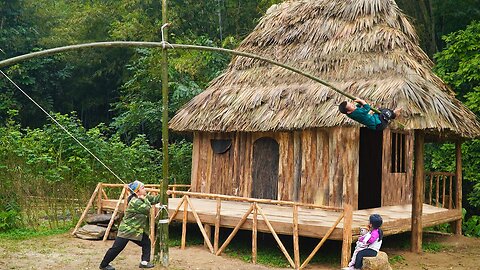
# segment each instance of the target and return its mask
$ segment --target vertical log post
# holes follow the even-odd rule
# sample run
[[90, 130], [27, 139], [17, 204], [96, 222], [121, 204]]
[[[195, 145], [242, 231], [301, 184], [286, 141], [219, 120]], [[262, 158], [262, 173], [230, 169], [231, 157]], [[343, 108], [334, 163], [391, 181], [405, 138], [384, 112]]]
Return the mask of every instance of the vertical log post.
[[411, 227], [412, 232], [411, 239], [411, 252], [422, 253], [422, 240], [423, 226], [422, 222], [423, 206], [424, 177], [424, 135], [423, 131], [417, 130], [415, 131], [414, 166], [414, 180], [413, 191]]
[[258, 220], [257, 203], [255, 202], [253, 203], [254, 207], [253, 212], [252, 232], [252, 263], [256, 264], [257, 262], [257, 232]]
[[221, 200], [222, 199], [218, 198], [216, 200], [216, 213], [215, 222], [214, 241], [214, 248], [215, 254], [217, 253], [219, 246], [219, 234], [221, 218], [220, 211], [221, 213]]
[[349, 264], [351, 254], [352, 234], [353, 209], [351, 204], [346, 203], [344, 206], [344, 216], [343, 233], [342, 252], [341, 267], [348, 267], [348, 262]]
[[183, 211], [182, 228], [181, 247], [182, 250], [184, 250], [186, 245], [186, 235], [188, 212], [188, 203], [186, 199], [189, 196], [185, 195], [185, 200], [183, 205], [184, 207]]
[[99, 183], [99, 192], [97, 194], [97, 214], [101, 214], [102, 210], [102, 193], [104, 192], [103, 189], [103, 184], [101, 183]]
[[[212, 235], [212, 230], [211, 225], [207, 224], [204, 224], [204, 230], [206, 234], [206, 236], [211, 243]], [[204, 247], [208, 247], [207, 241], [204, 238]]]
[[300, 269], [300, 261], [299, 242], [299, 233], [298, 214], [298, 205], [294, 205], [293, 208], [293, 239], [294, 255], [294, 259], [295, 269]]
[[150, 234], [151, 246], [151, 250], [154, 250], [156, 239], [155, 230], [156, 216], [158, 209], [157, 207], [153, 206], [150, 209], [150, 216], [149, 220], [150, 224], [149, 223], [150, 229]]
[[[462, 142], [458, 141], [457, 141], [455, 145], [456, 155], [456, 167], [455, 176], [456, 180], [455, 182], [456, 188], [455, 205], [455, 209], [462, 211], [462, 159], [462, 155], [461, 148]], [[457, 236], [462, 234], [462, 219], [455, 221], [451, 224], [454, 232]]]

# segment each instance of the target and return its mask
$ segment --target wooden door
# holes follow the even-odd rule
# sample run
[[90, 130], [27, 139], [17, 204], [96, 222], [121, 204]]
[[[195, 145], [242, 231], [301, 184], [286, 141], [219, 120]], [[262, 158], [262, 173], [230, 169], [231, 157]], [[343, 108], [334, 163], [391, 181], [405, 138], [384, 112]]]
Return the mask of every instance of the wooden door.
[[263, 137], [255, 141], [253, 145], [252, 175], [252, 189], [251, 196], [252, 198], [271, 199], [278, 200], [278, 185], [279, 163], [279, 145], [273, 138]]

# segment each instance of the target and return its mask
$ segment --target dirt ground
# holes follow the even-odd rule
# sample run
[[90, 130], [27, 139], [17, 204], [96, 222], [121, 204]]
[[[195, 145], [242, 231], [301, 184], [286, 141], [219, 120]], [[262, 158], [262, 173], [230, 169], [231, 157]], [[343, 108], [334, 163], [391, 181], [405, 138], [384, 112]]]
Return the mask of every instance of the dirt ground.
[[[105, 252], [111, 245], [112, 241], [103, 242], [82, 240], [66, 234], [36, 238], [28, 240], [0, 240], [0, 269], [98, 269], [99, 263]], [[439, 251], [433, 252], [426, 252], [420, 255], [408, 252], [404, 249], [388, 247], [383, 250], [390, 256], [398, 260], [392, 265], [393, 269], [418, 269], [425, 270], [434, 269], [438, 270], [451, 269], [480, 269], [480, 239], [451, 236], [428, 236], [428, 241], [434, 241], [436, 246], [441, 247]], [[201, 246], [192, 246], [183, 251], [176, 247], [170, 249], [170, 269], [175, 270], [185, 269], [192, 270], [221, 270], [250, 269], [254, 270], [267, 269], [281, 269], [247, 263], [237, 259], [230, 258], [226, 256], [214, 256]], [[137, 269], [140, 253], [140, 248], [130, 242], [126, 249], [112, 264], [119, 270]], [[337, 269], [331, 266], [313, 265], [306, 269], [322, 270]]]

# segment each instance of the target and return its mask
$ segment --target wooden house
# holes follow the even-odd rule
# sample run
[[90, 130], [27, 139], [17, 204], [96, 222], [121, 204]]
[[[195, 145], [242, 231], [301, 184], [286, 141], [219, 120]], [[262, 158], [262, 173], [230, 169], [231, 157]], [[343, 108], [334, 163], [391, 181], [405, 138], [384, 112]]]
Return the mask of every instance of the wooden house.
[[[359, 225], [355, 217], [356, 211], [377, 212], [394, 207], [407, 207], [408, 217], [384, 214], [386, 235], [413, 230], [413, 248], [420, 251], [422, 227], [455, 220], [458, 228], [461, 220], [461, 187], [461, 172], [460, 145], [462, 140], [480, 136], [480, 125], [475, 115], [456, 99], [453, 91], [432, 72], [433, 63], [421, 49], [414, 28], [393, 0], [291, 0], [272, 7], [240, 45], [238, 50], [263, 56], [301, 69], [327, 81], [352, 95], [367, 100], [376, 108], [404, 108], [401, 117], [382, 132], [368, 130], [338, 112], [337, 105], [347, 99], [323, 85], [277, 66], [244, 57], [234, 57], [225, 72], [213, 81], [209, 87], [179, 110], [169, 125], [173, 131], [193, 133], [193, 155], [191, 182], [193, 192], [285, 201], [330, 207], [343, 207], [346, 203], [354, 208], [353, 226]], [[424, 199], [423, 144], [428, 140], [457, 142], [457, 170], [452, 178], [450, 174], [443, 174], [445, 183], [434, 208], [445, 208], [437, 202], [450, 199], [450, 210], [441, 214], [425, 211]], [[206, 210], [204, 222], [213, 224]], [[365, 213], [364, 222], [369, 219]]]

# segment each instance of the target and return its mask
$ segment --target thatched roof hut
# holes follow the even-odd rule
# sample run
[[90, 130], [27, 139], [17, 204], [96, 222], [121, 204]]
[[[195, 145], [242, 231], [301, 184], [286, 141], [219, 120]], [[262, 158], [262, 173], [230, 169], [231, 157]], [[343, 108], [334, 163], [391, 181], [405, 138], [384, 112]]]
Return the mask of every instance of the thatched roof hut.
[[[331, 83], [340, 89], [371, 102], [376, 107], [403, 107], [403, 122], [407, 130], [417, 129], [464, 137], [480, 137], [480, 125], [474, 114], [455, 98], [454, 93], [431, 70], [433, 63], [419, 46], [414, 29], [393, 0], [291, 0], [275, 6], [270, 9], [250, 35], [241, 43], [238, 50], [257, 54], [304, 70]], [[253, 132], [299, 130], [313, 128], [358, 125], [337, 111], [337, 106], [345, 97], [318, 83], [282, 68], [244, 57], [234, 57], [224, 74], [215, 79], [207, 89], [184, 106], [170, 122], [171, 129], [179, 131], [232, 132]]]

